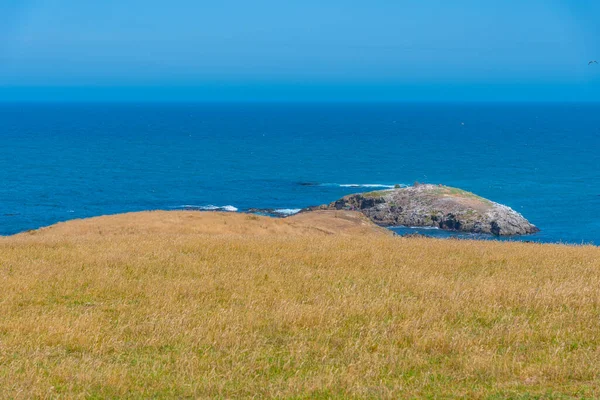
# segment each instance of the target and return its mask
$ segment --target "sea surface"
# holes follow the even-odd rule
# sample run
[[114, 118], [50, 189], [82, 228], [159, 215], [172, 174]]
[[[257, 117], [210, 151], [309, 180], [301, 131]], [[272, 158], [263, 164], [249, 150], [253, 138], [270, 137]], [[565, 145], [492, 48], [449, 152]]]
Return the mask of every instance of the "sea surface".
[[[417, 182], [443, 184], [458, 187], [514, 208], [541, 229], [541, 233], [511, 240], [600, 244], [600, 104], [375, 104], [0, 104], [0, 235], [8, 235], [71, 219], [132, 211], [223, 208], [242, 211], [251, 208], [273, 208], [289, 214], [302, 207], [327, 203], [349, 193]], [[445, 237], [454, 235], [440, 230], [399, 228], [400, 233], [416, 232]]]

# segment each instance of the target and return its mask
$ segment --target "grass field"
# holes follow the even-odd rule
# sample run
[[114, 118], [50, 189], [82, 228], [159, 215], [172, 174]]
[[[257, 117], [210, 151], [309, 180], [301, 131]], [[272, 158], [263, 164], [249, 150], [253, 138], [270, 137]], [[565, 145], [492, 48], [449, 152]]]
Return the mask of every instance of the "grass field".
[[350, 212], [320, 212], [281, 220], [237, 214], [178, 212], [150, 212], [73, 221], [37, 231], [0, 239], [0, 398], [494, 398], [600, 398], [600, 248], [394, 237]]

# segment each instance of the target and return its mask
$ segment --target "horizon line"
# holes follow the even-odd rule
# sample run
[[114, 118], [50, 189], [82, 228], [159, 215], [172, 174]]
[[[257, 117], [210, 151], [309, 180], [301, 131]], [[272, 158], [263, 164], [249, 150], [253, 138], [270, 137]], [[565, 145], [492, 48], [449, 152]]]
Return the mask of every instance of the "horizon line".
[[481, 104], [481, 103], [492, 104], [600, 104], [600, 100], [591, 99], [573, 100], [558, 99], [534, 100], [512, 99], [487, 99], [465, 100], [456, 99], [432, 100], [415, 99], [411, 100], [401, 99], [395, 100], [383, 99], [379, 100], [367, 99], [345, 99], [341, 100], [333, 99], [297, 99], [293, 100], [287, 99], [230, 99], [226, 100], [220, 99], [208, 100], [210, 99], [195, 100], [149, 99], [151, 100], [133, 99], [126, 100], [114, 99], [91, 99], [79, 100], [69, 99], [65, 100], [59, 99], [18, 99], [12, 100], [4, 99], [0, 99], [0, 105], [21, 104]]

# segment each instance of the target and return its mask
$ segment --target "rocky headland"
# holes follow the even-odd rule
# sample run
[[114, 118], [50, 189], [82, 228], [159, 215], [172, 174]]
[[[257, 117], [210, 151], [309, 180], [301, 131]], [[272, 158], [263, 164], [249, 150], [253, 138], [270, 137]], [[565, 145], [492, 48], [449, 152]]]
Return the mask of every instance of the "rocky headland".
[[361, 212], [377, 225], [385, 226], [435, 227], [446, 230], [476, 233], [490, 234], [500, 236], [522, 235], [538, 232], [538, 228], [527, 220], [519, 213], [508, 207], [497, 203], [460, 189], [440, 185], [424, 184], [415, 184], [414, 186], [349, 195], [327, 205], [308, 208], [302, 211], [327, 210], [349, 210]]

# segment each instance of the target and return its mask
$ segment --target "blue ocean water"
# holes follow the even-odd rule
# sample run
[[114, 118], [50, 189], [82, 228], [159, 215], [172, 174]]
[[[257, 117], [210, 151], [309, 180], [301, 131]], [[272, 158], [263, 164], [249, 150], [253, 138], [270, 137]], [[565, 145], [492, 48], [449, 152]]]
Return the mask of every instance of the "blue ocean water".
[[[0, 104], [0, 235], [7, 235], [70, 219], [141, 210], [213, 206], [230, 206], [243, 210], [251, 207], [293, 209], [330, 202], [346, 194], [373, 188], [357, 185], [429, 182], [460, 187], [516, 209], [541, 229], [541, 233], [520, 239], [551, 242], [600, 243], [600, 104], [187, 104]], [[441, 235], [448, 234], [428, 229], [425, 233]]]

